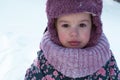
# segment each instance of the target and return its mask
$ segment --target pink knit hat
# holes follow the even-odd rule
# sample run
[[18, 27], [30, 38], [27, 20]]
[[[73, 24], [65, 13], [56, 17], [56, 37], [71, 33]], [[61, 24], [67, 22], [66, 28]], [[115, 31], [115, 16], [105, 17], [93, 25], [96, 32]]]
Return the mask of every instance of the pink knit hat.
[[87, 46], [92, 46], [96, 44], [101, 35], [102, 31], [101, 15], [102, 11], [103, 3], [102, 5], [102, 0], [47, 0], [46, 9], [48, 21], [47, 29], [50, 33], [51, 39], [54, 43], [61, 45], [61, 44], [58, 38], [57, 32], [55, 27], [55, 23], [56, 19], [60, 16], [69, 14], [74, 13], [87, 12], [92, 14], [92, 28], [91, 37], [89, 42]]

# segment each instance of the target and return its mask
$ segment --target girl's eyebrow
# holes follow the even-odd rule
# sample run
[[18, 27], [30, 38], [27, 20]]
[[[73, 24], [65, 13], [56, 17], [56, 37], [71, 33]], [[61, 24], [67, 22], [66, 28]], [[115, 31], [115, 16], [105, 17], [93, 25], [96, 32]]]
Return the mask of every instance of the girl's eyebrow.
[[88, 20], [82, 20], [79, 22], [91, 22]]
[[59, 20], [58, 23], [68, 23], [68, 21], [64, 20]]
[[91, 23], [91, 20], [89, 20], [85, 19], [87, 20], [82, 20], [79, 22], [84, 22]]
[[[69, 21], [65, 20], [58, 20], [58, 23], [69, 23]], [[81, 20], [78, 22], [88, 22], [89, 24], [90, 21], [86, 19], [85, 20]]]

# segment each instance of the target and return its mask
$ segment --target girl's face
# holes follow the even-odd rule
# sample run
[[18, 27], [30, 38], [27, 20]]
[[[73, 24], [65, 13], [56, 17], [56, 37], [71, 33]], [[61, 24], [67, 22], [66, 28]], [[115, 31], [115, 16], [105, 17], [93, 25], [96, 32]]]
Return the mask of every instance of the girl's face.
[[64, 47], [73, 48], [84, 48], [86, 46], [90, 39], [91, 27], [92, 29], [91, 15], [87, 13], [78, 13], [74, 14], [71, 14], [59, 17], [57, 20], [57, 24], [56, 25], [57, 27], [58, 37], [60, 41]]

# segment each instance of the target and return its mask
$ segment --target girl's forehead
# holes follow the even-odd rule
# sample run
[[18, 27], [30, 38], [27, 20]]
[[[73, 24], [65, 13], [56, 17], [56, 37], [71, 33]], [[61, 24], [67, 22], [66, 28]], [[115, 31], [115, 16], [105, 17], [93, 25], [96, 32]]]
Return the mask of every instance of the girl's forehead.
[[87, 13], [78, 13], [76, 14], [72, 14], [64, 15], [58, 18], [57, 21], [60, 22], [75, 21], [87, 21], [91, 20], [91, 15]]
[[90, 15], [90, 13], [85, 12], [82, 12], [78, 13], [74, 13], [62, 15], [57, 18], [61, 17], [65, 17], [74, 16], [79, 16]]

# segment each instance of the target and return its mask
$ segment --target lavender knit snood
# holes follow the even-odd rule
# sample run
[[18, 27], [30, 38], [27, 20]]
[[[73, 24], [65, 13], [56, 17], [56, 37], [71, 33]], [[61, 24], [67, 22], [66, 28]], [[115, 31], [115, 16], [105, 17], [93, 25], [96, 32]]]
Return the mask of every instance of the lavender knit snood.
[[103, 66], [104, 66], [106, 62], [110, 59], [111, 55], [110, 49], [109, 48], [109, 44], [104, 34], [102, 34], [102, 35], [98, 41], [97, 45], [95, 45], [95, 46], [82, 49], [78, 48], [77, 49], [73, 48], [67, 48], [57, 45], [53, 42], [50, 40], [50, 36], [49, 32], [46, 32], [42, 40], [41, 45], [40, 44], [42, 51], [43, 49], [43, 53], [50, 64], [56, 69], [64, 75], [69, 77], [76, 78], [82, 77], [92, 74], [98, 70]]

